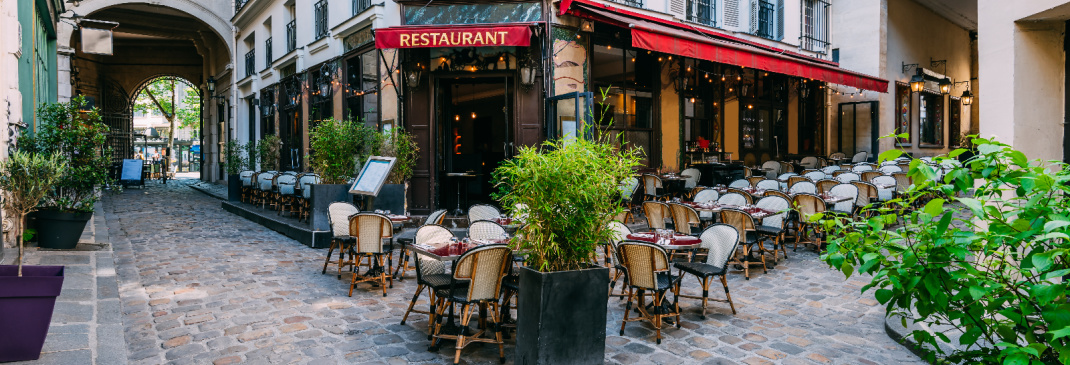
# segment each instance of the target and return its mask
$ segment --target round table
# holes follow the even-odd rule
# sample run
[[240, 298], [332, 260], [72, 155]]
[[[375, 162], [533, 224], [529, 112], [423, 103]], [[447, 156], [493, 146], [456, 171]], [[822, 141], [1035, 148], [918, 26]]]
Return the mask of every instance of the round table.
[[[455, 216], [460, 216], [464, 214], [464, 211], [461, 207], [461, 192], [462, 182], [466, 182], [464, 178], [469, 178], [478, 176], [479, 175], [469, 172], [462, 172], [458, 173], [447, 173], [445, 176], [452, 177], [456, 180], [457, 190], [457, 202], [455, 211], [453, 212]], [[465, 202], [467, 205], [467, 189], [465, 189]]]
[[689, 250], [698, 248], [701, 244], [701, 240], [697, 237], [687, 235], [677, 234], [667, 241], [663, 239], [658, 239], [653, 232], [639, 232], [630, 234], [626, 237], [627, 239], [651, 243], [654, 243], [668, 250]]

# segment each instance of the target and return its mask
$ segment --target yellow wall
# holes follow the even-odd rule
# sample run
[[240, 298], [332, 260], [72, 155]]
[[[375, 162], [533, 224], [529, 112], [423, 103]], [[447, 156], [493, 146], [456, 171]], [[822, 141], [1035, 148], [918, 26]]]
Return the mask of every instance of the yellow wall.
[[[667, 86], [663, 82], [660, 97], [661, 109], [660, 120], [660, 136], [654, 136], [661, 139], [661, 144], [662, 166], [666, 168], [675, 170], [679, 168], [679, 154], [681, 149], [680, 134], [680, 98], [670, 82]], [[661, 80], [671, 80], [670, 72], [670, 68], [667, 67], [662, 71]]]
[[724, 122], [725, 134], [724, 140], [725, 152], [731, 153], [733, 159], [741, 159], [742, 157], [739, 152], [739, 102], [737, 98], [734, 100], [726, 101], [724, 110], [725, 118]]

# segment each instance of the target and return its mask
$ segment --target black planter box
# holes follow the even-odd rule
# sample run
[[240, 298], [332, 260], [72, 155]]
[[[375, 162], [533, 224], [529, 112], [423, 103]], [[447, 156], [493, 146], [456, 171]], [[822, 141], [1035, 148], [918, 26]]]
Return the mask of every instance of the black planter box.
[[394, 214], [405, 215], [406, 188], [405, 184], [384, 184], [380, 190], [374, 201], [374, 210], [387, 210]]
[[23, 277], [17, 277], [17, 266], [0, 266], [0, 362], [35, 360], [39, 358], [50, 324], [56, 299], [60, 294], [64, 277], [64, 266], [23, 266]]
[[600, 364], [604, 362], [605, 350], [609, 273], [608, 267], [595, 267], [583, 270], [543, 273], [522, 267], [520, 271], [517, 315], [516, 364]]
[[336, 202], [351, 202], [351, 198], [348, 190], [350, 186], [343, 184], [310, 184], [311, 191], [309, 200], [311, 204], [311, 227], [313, 231], [325, 231], [330, 230], [330, 225], [328, 215], [328, 208], [331, 203]]
[[241, 201], [242, 182], [239, 175], [235, 174], [233, 175], [228, 175], [227, 179], [228, 185], [228, 201], [234, 202]]
[[36, 226], [37, 232], [36, 237], [40, 248], [59, 249], [75, 249], [88, 221], [92, 218], [93, 212], [63, 212], [47, 210], [38, 210], [35, 215]]

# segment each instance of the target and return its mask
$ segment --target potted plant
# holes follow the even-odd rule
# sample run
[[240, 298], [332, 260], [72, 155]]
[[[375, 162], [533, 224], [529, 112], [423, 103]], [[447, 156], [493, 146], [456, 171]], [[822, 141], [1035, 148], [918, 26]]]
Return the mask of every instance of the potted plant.
[[17, 266], [0, 266], [0, 314], [0, 358], [0, 362], [33, 360], [39, 357], [49, 327], [56, 298], [60, 293], [64, 276], [64, 266], [23, 266], [23, 234], [25, 217], [36, 208], [68, 168], [65, 164], [65, 157], [59, 154], [35, 154], [17, 150], [6, 161], [0, 162], [0, 188], [3, 192], [3, 207], [6, 213], [15, 219], [15, 237], [18, 247]]
[[276, 135], [266, 135], [255, 148], [261, 165], [260, 171], [277, 171], [279, 164], [281, 147], [282, 143], [281, 138]]
[[227, 175], [228, 191], [228, 201], [234, 202], [241, 200], [241, 189], [242, 183], [239, 175], [243, 168], [245, 168], [249, 160], [244, 154], [244, 146], [236, 141], [227, 141], [225, 148], [225, 159], [224, 164]]
[[617, 149], [604, 133], [587, 133], [590, 139], [572, 138], [545, 142], [540, 146], [522, 148], [514, 159], [504, 162], [493, 174], [499, 192], [494, 195], [514, 216], [525, 216], [525, 225], [516, 234], [515, 247], [526, 254], [526, 266], [520, 269], [518, 301], [516, 364], [601, 364], [604, 360], [609, 275], [608, 269], [591, 263], [597, 248], [613, 236], [605, 223], [623, 209], [619, 203], [619, 182], [631, 176], [640, 159], [638, 149]]
[[372, 128], [353, 120], [338, 120], [330, 118], [321, 122], [309, 132], [309, 142], [311, 153], [307, 158], [313, 171], [320, 177], [320, 183], [310, 185], [311, 226], [313, 230], [321, 231], [330, 230], [327, 207], [333, 202], [350, 200], [347, 183], [353, 176], [359, 163], [364, 160], [376, 145], [377, 132]]
[[39, 127], [33, 136], [19, 137], [19, 145], [27, 152], [47, 155], [58, 154], [67, 168], [66, 172], [43, 199], [40, 208], [35, 214], [38, 236], [38, 245], [43, 248], [66, 249], [74, 248], [93, 212], [95, 203], [99, 200], [101, 186], [106, 182], [111, 152], [104, 145], [109, 128], [103, 123], [97, 108], [85, 109], [86, 103], [83, 96], [79, 96], [66, 103], [45, 103], [38, 109]]
[[412, 135], [401, 129], [395, 129], [391, 131], [385, 131], [379, 135], [379, 146], [377, 154], [381, 156], [396, 157], [394, 165], [375, 201], [376, 209], [387, 210], [395, 214], [404, 214], [407, 210], [407, 199], [406, 195], [408, 179], [412, 176], [419, 149]]

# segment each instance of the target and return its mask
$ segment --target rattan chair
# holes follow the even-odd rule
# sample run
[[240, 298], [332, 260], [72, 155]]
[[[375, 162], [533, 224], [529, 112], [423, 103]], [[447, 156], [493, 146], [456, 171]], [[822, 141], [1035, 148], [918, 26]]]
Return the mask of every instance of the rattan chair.
[[874, 171], [875, 169], [872, 165], [864, 163], [861, 163], [856, 165], [851, 168], [851, 171], [856, 173], [860, 173], [868, 171]]
[[872, 179], [878, 176], [882, 176], [883, 174], [882, 172], [878, 171], [865, 171], [860, 174], [860, 181], [870, 182]]
[[321, 273], [325, 275], [327, 267], [331, 260], [332, 254], [336, 248], [339, 254], [338, 263], [338, 278], [341, 278], [341, 274], [343, 267], [353, 265], [352, 256], [349, 261], [345, 260], [345, 256], [350, 253], [351, 246], [354, 240], [349, 231], [349, 217], [360, 212], [354, 205], [344, 202], [333, 202], [328, 207], [328, 220], [332, 230], [332, 238], [324, 265]]
[[847, 156], [842, 152], [835, 152], [830, 154], [828, 159], [833, 160], [839, 159], [843, 159]]
[[[436, 290], [448, 289], [451, 282], [451, 275], [445, 273], [445, 263], [426, 256], [416, 254], [416, 263], [417, 289], [400, 323], [404, 325], [410, 313], [417, 313], [429, 315], [429, 323], [435, 323], [436, 305]], [[440, 225], [430, 224], [419, 227], [414, 237], [413, 244], [425, 245], [445, 243], [455, 236], [450, 230]], [[424, 289], [428, 289], [430, 310], [424, 312], [413, 308]], [[429, 326], [429, 340], [433, 327]]]
[[706, 188], [694, 194], [693, 201], [696, 202], [710, 202], [717, 201], [719, 194], [717, 191], [718, 190]]
[[[749, 179], [740, 179], [733, 181], [727, 186], [730, 188], [746, 188], [751, 187], [751, 183]], [[765, 178], [760, 178], [763, 179]]]
[[701, 248], [707, 251], [705, 262], [678, 262], [673, 265], [682, 273], [688, 273], [696, 276], [702, 286], [702, 297], [683, 295], [679, 297], [698, 299], [702, 299], [702, 310], [699, 318], [704, 319], [708, 303], [711, 280], [716, 277], [720, 278], [727, 300], [714, 300], [728, 303], [733, 314], [737, 314], [730, 295], [726, 278], [727, 274], [727, 265], [735, 252], [738, 245], [738, 233], [734, 227], [724, 224], [715, 224], [705, 229], [700, 236], [701, 242]]
[[[462, 349], [472, 342], [494, 343], [498, 345], [501, 364], [505, 362], [501, 325], [501, 309], [498, 301], [502, 286], [502, 280], [508, 271], [513, 257], [511, 249], [504, 245], [486, 245], [467, 251], [456, 263], [448, 288], [437, 291], [439, 305], [435, 319], [435, 328], [431, 342], [431, 349], [436, 349], [439, 340], [451, 340], [456, 341], [454, 363], [459, 363]], [[453, 304], [461, 304], [460, 328], [468, 328], [473, 312], [485, 312], [489, 306], [491, 318], [489, 323], [482, 317], [479, 322], [485, 325], [474, 333], [469, 334], [463, 331], [456, 335], [443, 333], [442, 317], [448, 305], [444, 305], [447, 301]], [[496, 336], [492, 339], [482, 337], [489, 331], [493, 331]], [[473, 311], [473, 305], [483, 310]]]
[[895, 193], [895, 185], [898, 183], [894, 177], [887, 175], [882, 175], [873, 178], [870, 182], [872, 182], [876, 187], [876, 184], [889, 185], [893, 187], [889, 188], [878, 188], [877, 195], [877, 200], [883, 202], [889, 201], [894, 197]]
[[912, 179], [904, 172], [899, 173], [894, 173], [891, 175], [896, 181], [896, 193], [901, 194], [905, 193], [913, 184]]
[[311, 185], [318, 184], [320, 180], [318, 175], [314, 174], [304, 174], [298, 178], [298, 185], [301, 189], [301, 195], [298, 214], [301, 221], [306, 221], [310, 218], [311, 212]]
[[[665, 249], [657, 245], [649, 243], [636, 241], [623, 241], [617, 246], [625, 266], [628, 279], [628, 285], [632, 289], [629, 293], [619, 335], [623, 336], [626, 324], [631, 321], [649, 321], [656, 329], [656, 342], [660, 345], [662, 338], [661, 333], [662, 321], [667, 317], [674, 317], [677, 328], [680, 328], [679, 304], [679, 284], [680, 276], [673, 276], [669, 267], [669, 256]], [[632, 311], [632, 303], [634, 299], [638, 302], [635, 308], [639, 311], [639, 316], [635, 318], [629, 318]], [[666, 295], [670, 290], [674, 295], [673, 301], [667, 309], [664, 304], [666, 300]], [[647, 307], [645, 291], [651, 291], [652, 306]]]
[[659, 200], [669, 197], [665, 191], [662, 180], [658, 176], [650, 174], [643, 174], [642, 177], [644, 195], [646, 199]]
[[490, 241], [506, 239], [508, 236], [505, 228], [493, 221], [482, 220], [480, 221], [476, 221], [470, 224], [468, 230], [468, 237], [473, 240]]
[[442, 224], [446, 216], [447, 210], [443, 209], [439, 209], [429, 214], [425, 220], [424, 225], [430, 225], [428, 224], [438, 225]]
[[832, 187], [841, 184], [838, 180], [832, 179], [823, 179], [825, 180], [820, 180], [815, 183], [817, 192], [822, 193], [826, 193], [830, 191]]
[[253, 171], [242, 171], [239, 175], [242, 184], [240, 201], [244, 203], [249, 203], [252, 199], [254, 183], [253, 178], [254, 180], [255, 172]]
[[[736, 262], [743, 266], [744, 273], [747, 280], [749, 280], [749, 272], [750, 266], [757, 265], [761, 265], [764, 274], [767, 270], [764, 253], [765, 250], [754, 223], [753, 217], [745, 212], [734, 209], [723, 209], [721, 212], [721, 222], [734, 227], [739, 235], [739, 241], [742, 251], [737, 257]], [[750, 261], [754, 258], [752, 254], [756, 249], [758, 253], [761, 261]]]
[[878, 190], [872, 183], [861, 181], [855, 181], [851, 183], [858, 188], [858, 192], [855, 203], [856, 207], [856, 213], [861, 215], [863, 209], [867, 206], [878, 200], [879, 196]]
[[[414, 269], [414, 267], [410, 266], [411, 256], [407, 250], [403, 249], [399, 252], [399, 264], [395, 271], [394, 276], [398, 278], [400, 281], [404, 280], [405, 275], [409, 269]], [[424, 225], [441, 225], [445, 218], [447, 211], [443, 209], [434, 211], [428, 215], [423, 224]]]
[[779, 161], [780, 167], [780, 174], [790, 174], [788, 173], [794, 174], [795, 168], [793, 164], [789, 162]]
[[684, 185], [685, 189], [691, 189], [696, 188], [699, 180], [701, 176], [701, 172], [697, 169], [693, 168], [689, 168], [684, 170], [679, 174], [688, 176], [690, 177], [685, 178], [685, 182]]
[[467, 216], [469, 224], [481, 220], [493, 220], [501, 218], [501, 212], [494, 206], [483, 204], [477, 204], [469, 207]]
[[882, 166], [877, 170], [886, 175], [891, 175], [892, 173], [899, 172], [903, 172], [903, 170], [897, 165], [896, 165], [894, 161], [888, 161], [886, 162], [891, 162], [894, 164]]
[[[607, 226], [614, 232], [611, 240], [603, 245], [604, 249], [604, 258], [605, 266], [613, 268], [614, 273], [610, 283], [609, 292], [610, 296], [618, 296], [622, 298], [626, 297], [627, 284], [626, 277], [626, 268], [623, 264], [623, 262], [619, 255], [618, 244], [627, 239], [627, 236], [633, 233], [629, 227], [618, 221], [610, 221]], [[621, 294], [613, 294], [616, 283], [621, 278], [625, 279], [624, 285], [622, 285]]]
[[810, 222], [811, 217], [816, 214], [825, 212], [826, 208], [825, 202], [820, 197], [815, 195], [802, 193], [795, 195], [793, 204], [799, 215], [799, 229], [793, 250], [797, 250], [799, 244], [802, 236], [806, 234], [807, 228], [814, 234], [813, 240], [801, 242], [804, 243], [812, 243], [819, 249], [821, 245], [820, 241], [821, 225]]
[[[740, 189], [728, 188], [725, 195], [732, 194], [736, 194], [741, 195], [744, 199], [747, 205], [753, 204], [753, 196], [749, 193], [745, 191]], [[742, 205], [744, 204], [739, 204]]]
[[776, 161], [767, 161], [762, 164], [762, 169], [765, 173], [765, 178], [774, 178], [781, 173], [782, 169], [780, 162]]
[[805, 176], [790, 176], [792, 177], [788, 177], [787, 184], [787, 188], [789, 189], [795, 185], [796, 184], [802, 182], [809, 182], [813, 183], [811, 179]]
[[765, 176], [753, 176], [748, 178], [747, 179], [750, 185], [746, 187], [755, 187], [760, 182], [767, 179], [767, 177]]
[[291, 213], [295, 214], [299, 213], [299, 208], [296, 193], [297, 177], [293, 175], [288, 175], [284, 174], [277, 177], [276, 180], [276, 184], [278, 188], [278, 200], [276, 208], [278, 216], [284, 213]]
[[868, 152], [864, 151], [862, 151], [857, 153], [852, 157], [851, 162], [854, 163], [866, 162], [869, 156]]
[[816, 184], [812, 182], [808, 181], [804, 181], [796, 184], [792, 186], [789, 190], [790, 194], [796, 194], [803, 193], [816, 194], [817, 190]]
[[856, 173], [850, 172], [846, 172], [836, 176], [835, 179], [841, 183], [849, 183], [855, 181], [860, 181], [861, 177]]
[[[363, 276], [353, 275], [349, 293], [352, 297], [352, 292], [356, 284], [366, 282], [378, 282], [385, 298], [388, 284], [392, 287], [393, 279], [388, 270], [392, 264], [392, 250], [384, 249], [383, 239], [393, 237], [393, 226], [389, 218], [381, 214], [365, 213], [359, 213], [349, 218], [350, 234], [357, 239], [352, 249], [358, 264], [364, 257], [369, 260], [369, 268]], [[387, 258], [386, 267], [383, 261], [385, 255]]]
[[748, 195], [732, 192], [727, 192], [718, 199], [718, 204], [724, 205], [741, 206], [749, 204]]
[[789, 219], [789, 211], [791, 207], [791, 199], [785, 196], [766, 196], [754, 204], [758, 207], [776, 213], [765, 217], [761, 220], [761, 224], [755, 227], [757, 232], [762, 235], [770, 238], [773, 242], [771, 251], [773, 255], [774, 264], [778, 263], [778, 258], [777, 251], [780, 250], [783, 255], [785, 260], [787, 259], [786, 246], [783, 244], [787, 230], [787, 226]]
[[676, 203], [668, 203], [672, 215], [673, 225], [675, 232], [686, 235], [693, 235], [699, 233], [697, 230], [701, 224], [701, 221], [697, 211], [692, 207]]
[[853, 209], [856, 203], [859, 192], [858, 191], [858, 187], [852, 184], [843, 183], [845, 184], [839, 184], [831, 188], [828, 193], [833, 196], [846, 197], [852, 197], [856, 198], [834, 204], [830, 210], [838, 213], [850, 215], [853, 213]]
[[821, 169], [821, 172], [825, 174], [827, 178], [827, 175], [830, 175], [837, 171], [839, 171], [842, 169], [838, 166], [834, 165], [832, 166], [827, 166]]
[[768, 190], [763, 193], [763, 197], [775, 196], [784, 198], [790, 201], [791, 197], [786, 193], [782, 191], [774, 190]]
[[804, 176], [812, 181], [818, 181], [826, 178], [826, 173], [822, 171], [819, 170], [808, 172], [802, 175]]
[[811, 156], [807, 156], [802, 158], [799, 164], [807, 169], [815, 169], [819, 167], [819, 160], [815, 157]]
[[770, 179], [766, 179], [761, 181], [756, 184], [756, 189], [767, 190], [780, 190], [781, 186], [779, 181]]
[[659, 229], [663, 229], [666, 227], [665, 223], [665, 219], [671, 217], [671, 210], [667, 204], [657, 201], [647, 201], [643, 203], [643, 208], [647, 221], [648, 226], [650, 230]]
[[274, 172], [263, 172], [257, 175], [257, 187], [254, 204], [259, 204], [264, 209], [269, 204], [272, 197], [273, 189], [273, 183], [276, 173]]

